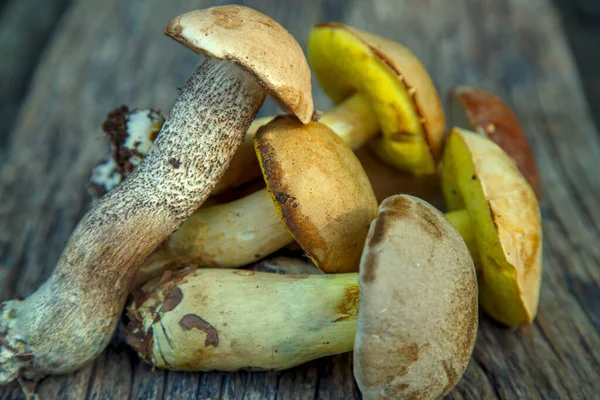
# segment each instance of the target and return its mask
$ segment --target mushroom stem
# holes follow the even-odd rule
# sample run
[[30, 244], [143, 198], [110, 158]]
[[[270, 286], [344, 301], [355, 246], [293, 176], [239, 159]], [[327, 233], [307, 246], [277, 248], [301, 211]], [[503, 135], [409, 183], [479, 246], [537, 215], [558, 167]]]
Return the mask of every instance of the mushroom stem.
[[256, 261], [293, 242], [293, 238], [280, 219], [267, 189], [263, 189], [235, 201], [198, 209], [179, 230], [173, 233], [160, 249], [155, 252], [140, 269], [133, 284], [135, 289], [154, 277], [159, 276], [167, 269], [172, 269], [189, 264], [211, 267], [233, 268]]
[[379, 126], [375, 116], [365, 97], [358, 92], [351, 96], [335, 107], [325, 112], [319, 121], [330, 128], [348, 144], [348, 146], [355, 150], [361, 147], [379, 134]]
[[142, 162], [124, 182], [99, 200], [83, 218], [73, 232], [50, 278], [34, 293], [24, 300], [12, 300], [0, 304], [0, 384], [22, 377], [35, 379], [47, 374], [66, 373], [77, 369], [97, 356], [108, 344], [125, 303], [134, 274], [145, 259], [203, 203], [225, 170], [265, 97], [265, 91], [250, 74], [227, 61], [208, 60], [198, 68], [180, 93], [152, 148]]
[[[474, 261], [479, 260], [479, 253], [473, 230], [471, 226], [471, 220], [467, 209], [458, 209], [460, 210], [449, 211], [444, 214], [446, 218], [460, 234], [467, 245]], [[477, 267], [478, 263], [475, 264]]]
[[351, 351], [354, 344], [359, 293], [357, 273], [324, 275], [284, 275], [243, 270], [199, 269], [188, 275], [176, 274], [169, 280], [163, 278], [160, 283], [155, 281], [133, 296], [139, 300], [130, 305], [128, 313], [131, 319], [126, 330], [126, 340], [146, 361], [160, 368], [195, 371], [210, 370], [233, 371], [242, 370], [280, 370], [290, 368], [321, 357]]

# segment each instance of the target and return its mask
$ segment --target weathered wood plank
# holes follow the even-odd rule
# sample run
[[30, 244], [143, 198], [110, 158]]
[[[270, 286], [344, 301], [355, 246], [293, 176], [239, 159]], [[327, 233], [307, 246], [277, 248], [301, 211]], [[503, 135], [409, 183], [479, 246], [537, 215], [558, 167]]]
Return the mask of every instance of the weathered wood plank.
[[43, 12], [38, 12], [40, 5], [38, 0], [11, 0], [0, 2], [0, 46], [3, 56], [0, 66], [0, 117], [0, 151], [4, 148], [14, 121], [17, 115], [31, 78], [41, 54], [59, 20], [67, 6], [69, 0], [54, 0], [45, 3]]
[[597, 127], [600, 127], [600, 58], [598, 54], [600, 39], [600, 31], [598, 27], [600, 23], [600, 8], [596, 0], [553, 0], [560, 11], [567, 38], [576, 60], [578, 69], [585, 83], [583, 87], [591, 109], [591, 115]]
[[[600, 187], [595, 160], [600, 159], [600, 138], [590, 119], [588, 107], [583, 98], [581, 84], [555, 11], [547, 0], [456, 0], [443, 7], [435, 0], [417, 2], [384, 0], [373, 2], [310, 1], [299, 3], [258, 0], [247, 3], [279, 20], [304, 44], [313, 23], [324, 20], [337, 20], [399, 40], [412, 48], [428, 67], [441, 93], [458, 83], [476, 84], [498, 93], [514, 106], [536, 150], [546, 189], [544, 194], [545, 266], [539, 316], [532, 326], [509, 332], [483, 315], [476, 350], [464, 378], [449, 397], [458, 399], [485, 398], [592, 398], [600, 392], [598, 373], [600, 369], [600, 250], [597, 245], [600, 240]], [[112, 0], [103, 2], [81, 1], [72, 7], [43, 58], [31, 85], [27, 103], [10, 137], [6, 159], [0, 160], [0, 299], [30, 294], [51, 271], [74, 225], [90, 204], [85, 189], [88, 170], [103, 154], [106, 146], [98, 127], [107, 111], [120, 103], [168, 109], [177, 89], [201, 59], [160, 34], [169, 17], [193, 8], [209, 6], [210, 1], [142, 1], [120, 2]], [[308, 398], [349, 399], [359, 397], [351, 372], [350, 354], [319, 360], [282, 373], [186, 373], [150, 370], [128, 348], [111, 348], [95, 363], [70, 376], [46, 378], [37, 388], [42, 398], [133, 398], [156, 399], [194, 398], [285, 399]], [[17, 384], [0, 388], [0, 399], [22, 398]], [[317, 107], [325, 110], [330, 104], [314, 82]], [[276, 111], [271, 103], [263, 109], [264, 114]]]

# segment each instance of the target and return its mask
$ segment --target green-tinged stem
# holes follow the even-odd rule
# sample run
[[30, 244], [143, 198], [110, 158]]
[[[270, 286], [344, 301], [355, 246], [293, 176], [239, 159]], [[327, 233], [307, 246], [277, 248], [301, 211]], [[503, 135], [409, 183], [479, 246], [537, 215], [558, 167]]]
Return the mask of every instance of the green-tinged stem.
[[145, 360], [161, 368], [194, 371], [210, 370], [235, 371], [242, 369], [253, 370], [278, 370], [290, 368], [321, 357], [351, 351], [354, 343], [359, 293], [357, 273], [324, 275], [281, 275], [244, 270], [198, 269], [185, 276], [176, 276], [170, 281], [144, 287], [145, 293], [138, 293], [134, 298], [145, 299], [142, 304], [134, 302], [128, 310], [132, 318], [126, 333], [128, 343], [137, 350]]

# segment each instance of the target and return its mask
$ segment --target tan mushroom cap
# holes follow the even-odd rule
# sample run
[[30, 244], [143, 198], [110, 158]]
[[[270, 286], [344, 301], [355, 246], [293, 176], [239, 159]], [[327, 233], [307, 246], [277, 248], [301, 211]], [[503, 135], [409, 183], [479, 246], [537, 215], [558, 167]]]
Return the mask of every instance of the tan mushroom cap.
[[[382, 137], [376, 140], [375, 150], [387, 161], [401, 168], [405, 158], [413, 158], [413, 172], [420, 175], [434, 173], [441, 150], [445, 132], [445, 117], [438, 93], [427, 71], [420, 61], [409, 49], [394, 41], [338, 23], [317, 24], [310, 35], [308, 53], [317, 78], [324, 90], [336, 104], [358, 91], [366, 97], [378, 119], [383, 133]], [[418, 144], [417, 155], [412, 145]]]
[[437, 209], [422, 200], [408, 195], [397, 195], [386, 199], [380, 206], [378, 215], [371, 225], [361, 262], [359, 277], [360, 299], [354, 354], [354, 375], [364, 399], [440, 398], [454, 387], [466, 369], [474, 347], [478, 324], [477, 282], [474, 265], [468, 250], [460, 235]]
[[270, 17], [250, 8], [236, 5], [229, 5], [188, 12], [172, 19], [165, 27], [165, 34], [178, 41], [194, 51], [219, 59], [231, 61], [253, 74], [262, 85], [280, 104], [283, 108], [292, 112], [304, 123], [311, 121], [314, 111], [311, 87], [311, 73], [302, 49], [290, 33]]
[[494, 94], [479, 88], [462, 84], [452, 89], [448, 95], [450, 115], [450, 125], [471, 130], [487, 137], [502, 148], [510, 157], [514, 159], [519, 169], [532, 187], [540, 201], [542, 197], [542, 184], [539, 170], [534, 153], [528, 141], [521, 124], [513, 112], [504, 101]]
[[480, 301], [482, 308], [497, 320], [511, 327], [531, 323], [536, 316], [542, 272], [542, 230], [540, 210], [534, 192], [516, 166], [515, 162], [497, 145], [487, 138], [465, 130], [454, 128], [451, 132], [446, 146], [441, 174], [443, 193], [449, 210], [467, 209], [479, 253], [478, 270]]
[[324, 272], [349, 272], [358, 270], [360, 256], [369, 225], [377, 213], [377, 202], [371, 186], [362, 166], [350, 148], [332, 131], [323, 124], [312, 122], [304, 126], [292, 116], [278, 117], [259, 130], [255, 138], [255, 147], [267, 186], [284, 224], [303, 249]]

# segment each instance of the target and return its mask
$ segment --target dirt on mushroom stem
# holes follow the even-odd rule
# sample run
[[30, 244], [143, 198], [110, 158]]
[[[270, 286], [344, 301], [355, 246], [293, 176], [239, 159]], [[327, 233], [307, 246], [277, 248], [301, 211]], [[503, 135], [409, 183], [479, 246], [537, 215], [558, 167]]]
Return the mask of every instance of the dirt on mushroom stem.
[[155, 143], [138, 168], [121, 184], [95, 203], [93, 208], [82, 219], [71, 236], [50, 278], [34, 293], [24, 300], [10, 300], [0, 305], [0, 385], [22, 377], [36, 379], [48, 374], [68, 373], [79, 368], [97, 356], [109, 342], [125, 303], [131, 281], [137, 269], [156, 247], [181, 225], [190, 214], [203, 203], [224, 172], [265, 97], [265, 91], [249, 73], [226, 61], [208, 60], [198, 68], [178, 97]]
[[136, 296], [140, 301], [131, 303], [128, 310], [130, 320], [125, 332], [126, 340], [145, 361], [157, 367], [176, 370], [217, 370], [226, 371], [249, 370], [278, 370], [290, 368], [310, 360], [351, 350], [354, 342], [359, 291], [357, 274], [292, 274], [286, 275], [246, 270], [196, 269], [187, 273], [152, 281]]

